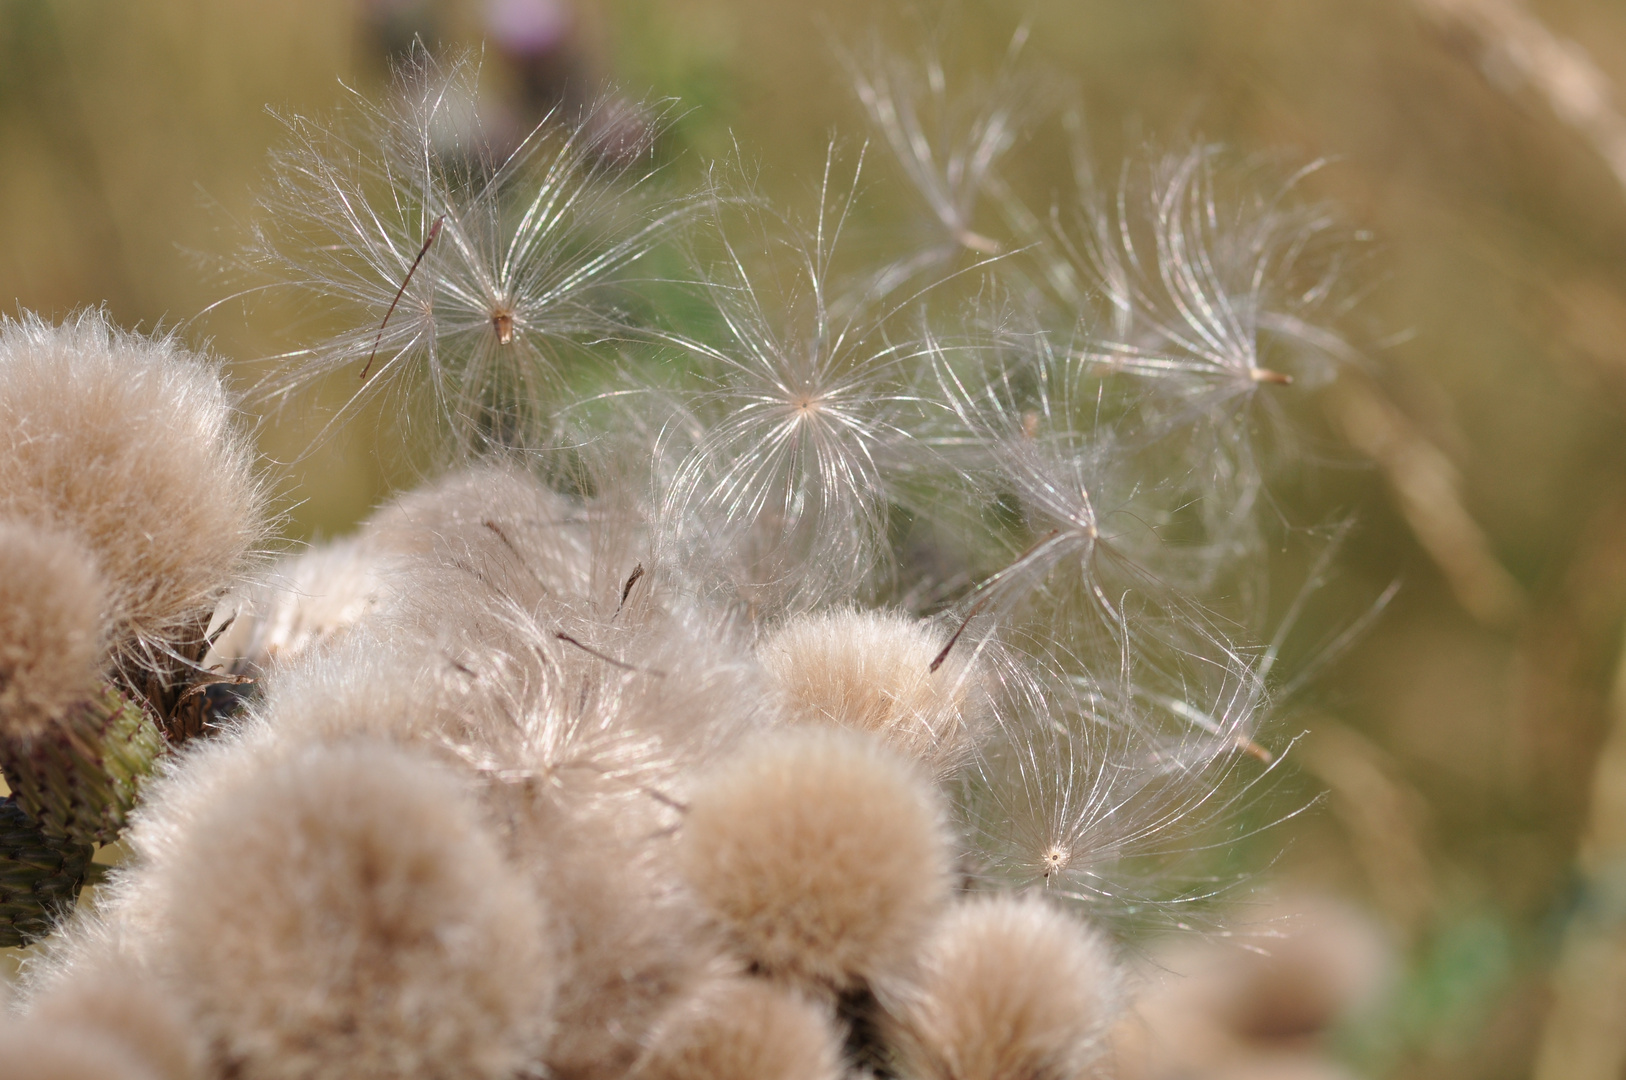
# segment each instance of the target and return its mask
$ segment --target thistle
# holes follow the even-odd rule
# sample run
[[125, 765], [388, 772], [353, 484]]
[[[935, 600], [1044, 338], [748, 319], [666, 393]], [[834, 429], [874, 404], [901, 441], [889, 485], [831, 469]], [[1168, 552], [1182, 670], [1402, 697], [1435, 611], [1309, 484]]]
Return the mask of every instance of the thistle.
[[1108, 945], [1096, 934], [1037, 897], [978, 897], [962, 903], [944, 920], [924, 954], [923, 969], [912, 984], [894, 989], [895, 1037], [902, 1075], [930, 1080], [994, 1080], [1085, 1076], [1105, 1049], [1105, 1036], [1122, 1006], [1122, 980]]
[[162, 895], [163, 965], [186, 987], [190, 1007], [214, 1042], [219, 1064], [247, 1077], [508, 1075], [531, 1056], [549, 1025], [549, 1005], [557, 983], [546, 916], [527, 887], [508, 873], [456, 779], [412, 753], [355, 739], [337, 746], [307, 746], [240, 785], [216, 790], [205, 810], [213, 828], [193, 829], [154, 871]]
[[842, 1047], [829, 1013], [794, 991], [761, 979], [726, 977], [709, 981], [664, 1016], [630, 1075], [638, 1080], [834, 1080], [842, 1075]]
[[264, 493], [253, 467], [253, 452], [237, 428], [234, 405], [210, 359], [189, 353], [172, 338], [151, 339], [115, 329], [101, 311], [86, 310], [61, 326], [49, 326], [36, 316], [0, 320], [0, 517], [71, 535], [89, 553], [105, 590], [101, 632], [117, 666], [161, 675], [166, 686], [174, 681], [168, 660], [201, 658], [203, 632], [217, 598], [244, 567], [265, 529]]
[[[79, 1027], [165, 1069], [264, 1080], [318, 1077], [835, 1080], [857, 1068], [922, 1080], [1071, 1080], [1095, 1069], [1125, 985], [1102, 924], [1211, 898], [1221, 885], [1185, 865], [1279, 761], [1258, 743], [1279, 642], [1257, 648], [1211, 606], [1261, 549], [1264, 472], [1251, 448], [1227, 442], [1246, 404], [1289, 385], [1273, 375], [1276, 338], [1336, 353], [1310, 324], [1332, 288], [1267, 288], [1321, 237], [1318, 223], [1275, 211], [1221, 221], [1203, 154], [1157, 173], [1149, 225], [1121, 210], [1041, 229], [999, 180], [1018, 155], [1026, 95], [1000, 90], [958, 131], [926, 120], [915, 83], [893, 67], [860, 78], [859, 94], [933, 213], [932, 243], [847, 274], [834, 257], [863, 193], [823, 173], [809, 227], [713, 177], [706, 201], [660, 197], [651, 119], [627, 145], [595, 114], [552, 114], [510, 154], [493, 155], [471, 113], [476, 69], [414, 57], [383, 107], [361, 103], [331, 124], [293, 119], [247, 262], [332, 315], [340, 329], [285, 354], [262, 390], [279, 402], [330, 374], [350, 384], [337, 424], [371, 395], [394, 395], [402, 425], [432, 417], [444, 471], [380, 506], [355, 534], [243, 579], [262, 499], [217, 376], [173, 345], [119, 334], [95, 313], [60, 331], [33, 320], [0, 329], [0, 415], [31, 431], [0, 458], [2, 574], [0, 622], [0, 763], [16, 793], [14, 878], [30, 887], [13, 925], [32, 934], [83, 874], [82, 843], [123, 836], [130, 852], [93, 911], [75, 915], [29, 1004], [40, 1032]], [[639, 281], [634, 264], [668, 240], [695, 254], [694, 325], [652, 315], [674, 283]], [[226, 724], [192, 723], [206, 663], [259, 680], [242, 714]], [[64, 385], [97, 401], [91, 438], [74, 443]], [[162, 999], [173, 1015], [121, 1013], [95, 985]], [[177, 495], [170, 455], [211, 482], [191, 501]], [[652, 350], [666, 363], [658, 385], [621, 362]], [[1007, 250], [981, 213], [991, 201], [1023, 246]], [[949, 102], [936, 68], [925, 79], [935, 109]], [[951, 280], [981, 295], [955, 308]]]
[[949, 893], [950, 852], [937, 794], [908, 766], [865, 736], [839, 731], [812, 731], [778, 736], [724, 764], [695, 797], [686, 824], [680, 857], [681, 872], [743, 958], [763, 971], [817, 990], [851, 991], [906, 965]]
[[952, 663], [933, 663], [943, 653], [948, 635], [899, 613], [836, 610], [803, 616], [787, 621], [759, 646], [758, 652], [782, 693], [786, 712], [796, 722], [839, 727], [871, 734], [941, 776], [950, 775], [964, 763], [993, 722], [989, 664], [973, 647], [952, 654]]

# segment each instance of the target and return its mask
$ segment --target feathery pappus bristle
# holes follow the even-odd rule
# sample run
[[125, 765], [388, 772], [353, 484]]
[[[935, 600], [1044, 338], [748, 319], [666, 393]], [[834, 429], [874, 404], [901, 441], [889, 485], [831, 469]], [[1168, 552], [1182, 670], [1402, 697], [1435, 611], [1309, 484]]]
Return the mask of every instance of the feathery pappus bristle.
[[628, 140], [627, 107], [607, 97], [574, 117], [558, 106], [508, 154], [497, 160], [478, 119], [478, 61], [467, 57], [444, 66], [420, 49], [397, 74], [393, 103], [380, 107], [357, 97], [350, 110], [327, 122], [289, 117], [289, 145], [274, 155], [275, 184], [264, 197], [255, 242], [244, 258], [252, 272], [316, 305], [338, 308], [345, 322], [340, 333], [279, 357], [282, 365], [261, 389], [279, 401], [329, 374], [344, 375], [354, 388], [344, 413], [377, 393], [393, 393], [395, 405], [437, 427], [453, 454], [550, 444], [571, 374], [614, 355], [597, 347], [601, 339], [627, 330], [619, 278], [691, 211], [686, 203], [657, 196], [653, 145], [666, 121], [658, 105], [636, 121], [640, 137]]
[[299, 749], [234, 786], [219, 790], [155, 868], [164, 948], [159, 958], [170, 986], [184, 995], [211, 1043], [217, 1066], [250, 1078], [508, 1076], [534, 1059], [551, 1024], [551, 1002], [558, 978], [549, 917], [488, 836], [461, 782], [421, 756], [382, 743], [356, 741]]
[[1339, 293], [1353, 253], [1335, 214], [1297, 197], [1301, 181], [1324, 163], [1311, 164], [1273, 192], [1223, 193], [1220, 148], [1208, 145], [1149, 158], [1126, 170], [1115, 195], [1098, 193], [1088, 175], [1080, 178], [1084, 199], [1076, 223], [1063, 221], [1057, 232], [1059, 258], [1069, 263], [1050, 278], [1078, 282], [1084, 293], [1104, 301], [1104, 333], [1082, 351], [1089, 360], [1158, 380], [1173, 380], [1179, 393], [1207, 399], [1224, 415], [1223, 401], [1252, 397], [1261, 387], [1292, 384], [1295, 372], [1265, 366], [1283, 353], [1318, 383], [1354, 352], [1326, 323], [1348, 304]]
[[888, 988], [890, 1010], [897, 1018], [890, 1033], [903, 1074], [914, 1080], [1069, 1080], [1085, 1076], [1103, 1049], [1104, 1037], [1123, 1006], [1124, 980], [1110, 948], [1099, 933], [1035, 895], [978, 895], [958, 903], [937, 927], [922, 953], [921, 971], [912, 984]]
[[1010, 246], [977, 227], [981, 205], [992, 200], [1007, 217], [1023, 221], [1032, 217], [1016, 205], [997, 169], [1036, 118], [1040, 95], [1038, 81], [1014, 65], [1028, 39], [1026, 24], [1011, 39], [1005, 62], [995, 77], [974, 88], [951, 94], [944, 59], [928, 51], [917, 64], [889, 55], [875, 42], [863, 57], [845, 57], [855, 93], [910, 185], [926, 205], [940, 234], [936, 243], [891, 272], [901, 275], [946, 260], [961, 248], [980, 256], [995, 256]]
[[103, 660], [103, 613], [109, 597], [92, 555], [71, 535], [17, 520], [0, 520], [0, 734], [26, 738], [40, 733], [70, 706], [94, 692]]
[[780, 731], [744, 749], [697, 783], [680, 842], [679, 866], [690, 887], [722, 927], [741, 956], [764, 971], [815, 988], [851, 989], [907, 965], [950, 893], [951, 852], [939, 795], [914, 767], [869, 736], [830, 728]]
[[1172, 677], [1120, 656], [1121, 669], [1112, 679], [1100, 680], [1067, 668], [1039, 671], [963, 776], [957, 807], [963, 815], [981, 877], [1007, 887], [1042, 889], [1053, 898], [1078, 903], [1098, 922], [1194, 920], [1193, 905], [1237, 885], [1238, 879], [1204, 863], [1206, 836], [1244, 821], [1282, 758], [1252, 741], [1265, 706], [1263, 680], [1246, 659], [1232, 654], [1220, 664], [1204, 654], [1191, 669]]
[[[722, 258], [700, 272], [727, 333], [718, 341], [673, 337], [694, 360], [705, 389], [695, 395], [692, 423], [674, 425], [665, 450], [684, 449], [663, 493], [662, 514], [668, 546], [685, 555], [695, 547], [726, 550], [735, 558], [736, 587], [760, 607], [798, 610], [847, 596], [863, 587], [885, 555], [881, 544], [886, 526], [888, 462], [910, 444], [906, 419], [924, 407], [909, 385], [909, 364], [921, 350], [910, 337], [899, 337], [888, 324], [905, 306], [870, 288], [836, 294], [831, 262], [856, 197], [861, 157], [846, 195], [831, 190], [835, 153], [827, 157], [816, 222], [790, 239], [737, 240], [718, 227]], [[787, 249], [793, 274], [744, 254], [758, 247]], [[685, 445], [674, 434], [693, 428]]]
[[365, 542], [405, 558], [463, 569], [485, 589], [529, 607], [546, 597], [588, 595], [590, 561], [590, 511], [585, 505], [550, 489], [516, 463], [492, 457], [472, 467], [454, 471], [383, 506], [364, 525], [359, 536]]
[[448, 474], [384, 503], [354, 533], [277, 563], [255, 582], [238, 590], [227, 602], [236, 618], [212, 646], [210, 661], [248, 670], [265, 669], [273, 659], [290, 660], [314, 645], [334, 638], [360, 623], [387, 619], [398, 631], [412, 608], [435, 609], [430, 621], [444, 623], [447, 612], [436, 605], [451, 598], [430, 588], [432, 599], [423, 600], [429, 577], [445, 578], [450, 570], [463, 577], [470, 608], [496, 595], [525, 607], [562, 595], [585, 596], [589, 583], [592, 510], [544, 486], [515, 462], [494, 458]]
[[212, 642], [202, 664], [204, 670], [220, 669], [237, 674], [265, 671], [275, 662], [291, 661], [307, 650], [337, 637], [359, 621], [377, 604], [384, 583], [385, 557], [356, 537], [332, 541], [280, 560], [266, 569], [259, 579], [234, 588], [220, 606], [231, 620]]
[[151, 339], [114, 328], [103, 311], [91, 309], [56, 327], [31, 314], [0, 320], [0, 516], [72, 533], [91, 551], [106, 586], [115, 645], [159, 646], [180, 632], [202, 633], [197, 623], [236, 574], [265, 531], [264, 500], [249, 442], [236, 430], [234, 406], [212, 362], [186, 351], [172, 338]]
[[778, 628], [758, 647], [758, 655], [780, 690], [788, 718], [796, 722], [833, 725], [874, 735], [897, 751], [916, 760], [937, 775], [943, 775], [962, 762], [991, 720], [991, 703], [983, 669], [970, 642], [964, 651], [953, 651], [934, 668], [949, 635], [901, 612], [839, 609], [791, 618]]
[[828, 1010], [806, 999], [797, 990], [766, 980], [735, 975], [708, 980], [663, 1017], [629, 1076], [636, 1080], [839, 1080], [843, 1076], [842, 1043]]
[[[982, 581], [967, 601], [971, 609], [1008, 614], [1023, 607], [1037, 594], [1053, 592], [1075, 607], [1079, 601], [1112, 617], [1121, 577], [1141, 586], [1150, 575], [1136, 570], [1165, 552], [1155, 535], [1143, 544], [1145, 510], [1132, 501], [1144, 500], [1155, 483], [1131, 471], [1132, 458], [1099, 414], [1097, 387], [1083, 365], [1061, 354], [1044, 333], [1002, 330], [997, 339], [981, 349], [954, 348], [934, 342], [933, 371], [941, 395], [955, 422], [947, 437], [960, 444], [957, 459], [974, 485], [990, 497], [1004, 496], [1020, 519], [1009, 544], [1017, 550], [1005, 566]], [[1126, 551], [1141, 557], [1138, 563], [1122, 557]]]

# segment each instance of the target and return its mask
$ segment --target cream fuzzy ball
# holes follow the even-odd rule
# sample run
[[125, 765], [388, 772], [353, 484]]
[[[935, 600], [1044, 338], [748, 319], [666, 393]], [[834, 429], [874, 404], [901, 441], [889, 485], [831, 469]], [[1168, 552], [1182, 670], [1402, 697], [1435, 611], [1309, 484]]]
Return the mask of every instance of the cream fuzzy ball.
[[740, 954], [764, 971], [843, 990], [907, 965], [949, 893], [951, 855], [938, 793], [912, 766], [868, 737], [843, 731], [814, 729], [776, 733], [729, 759], [696, 789], [680, 843], [679, 863], [690, 886], [727, 933]]
[[102, 616], [107, 590], [96, 567], [94, 557], [72, 536], [16, 520], [0, 521], [0, 733], [25, 737], [38, 734], [57, 716], [96, 688], [103, 654]]
[[252, 446], [236, 427], [233, 404], [214, 365], [186, 351], [171, 338], [150, 339], [113, 328], [102, 311], [87, 310], [60, 326], [49, 326], [36, 316], [0, 320], [0, 515], [75, 534], [94, 554], [123, 630], [148, 644], [194, 628], [264, 534], [264, 493], [252, 470]]
[[152, 870], [161, 925], [158, 960], [210, 1036], [219, 1064], [244, 1078], [504, 1077], [535, 1060], [551, 1022], [551, 1002], [559, 976], [545, 914], [531, 889], [513, 873], [480, 823], [461, 781], [437, 765], [388, 743], [354, 741], [299, 749], [233, 784], [206, 793], [185, 831]]

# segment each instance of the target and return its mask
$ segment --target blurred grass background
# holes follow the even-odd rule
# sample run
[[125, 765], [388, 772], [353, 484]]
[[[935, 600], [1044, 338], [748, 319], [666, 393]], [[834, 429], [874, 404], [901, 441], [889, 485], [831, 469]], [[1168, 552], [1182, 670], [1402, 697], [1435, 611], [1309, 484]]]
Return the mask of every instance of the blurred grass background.
[[[831, 45], [860, 43], [872, 31], [904, 53], [935, 37], [955, 70], [991, 71], [1024, 18], [1034, 28], [1026, 58], [1074, 85], [1103, 174], [1148, 138], [1165, 143], [1196, 135], [1296, 163], [1332, 159], [1309, 183], [1379, 241], [1360, 315], [1379, 374], [1323, 395], [1301, 420], [1357, 463], [1283, 494], [1291, 520], [1318, 523], [1352, 510], [1357, 519], [1317, 641], [1398, 577], [1402, 591], [1370, 632], [1279, 722], [1288, 735], [1304, 729], [1299, 769], [1326, 801], [1275, 834], [1288, 847], [1271, 876], [1354, 899], [1387, 927], [1403, 960], [1382, 1006], [1344, 1037], [1337, 1050], [1358, 1074], [1430, 1078], [1621, 1074], [1606, 1045], [1599, 1071], [1565, 1067], [1564, 1049], [1603, 1025], [1626, 1031], [1626, 890], [1614, 886], [1626, 844], [1626, 773], [1607, 740], [1618, 723], [1626, 740], [1626, 695], [1615, 701], [1626, 596], [1626, 185], [1601, 154], [1599, 133], [1565, 115], [1488, 42], [1468, 0], [1037, 0], [1025, 5], [967, 0], [946, 9], [753, 0], [560, 0], [545, 49], [499, 20], [514, 4], [425, 0], [0, 0], [0, 303], [56, 316], [100, 302], [126, 327], [173, 328], [243, 364], [289, 346], [274, 300], [191, 319], [232, 288], [209, 264], [235, 248], [280, 125], [265, 110], [323, 111], [349, 86], [376, 87], [411, 36], [485, 47], [488, 78], [515, 103], [613, 79], [631, 95], [672, 95], [691, 108], [673, 133], [681, 170], [739, 143], [763, 168], [764, 189], [804, 206], [833, 131], [857, 142], [867, 130]], [[308, 432], [293, 416], [262, 431], [264, 449], [282, 462], [293, 538], [341, 533], [402, 478], [357, 425], [348, 439], [301, 458]], [[1613, 0], [1506, 1], [1564, 42], [1577, 43], [1605, 85], [1604, 110], [1626, 107], [1626, 8]], [[1060, 157], [1037, 162], [1038, 185], [1063, 183]], [[874, 215], [907, 194], [876, 189]]]

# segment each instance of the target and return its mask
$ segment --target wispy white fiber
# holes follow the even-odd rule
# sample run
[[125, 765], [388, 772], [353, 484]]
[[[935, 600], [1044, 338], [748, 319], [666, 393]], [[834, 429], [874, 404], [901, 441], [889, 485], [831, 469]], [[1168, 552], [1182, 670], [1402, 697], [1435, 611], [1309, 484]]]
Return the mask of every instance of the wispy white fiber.
[[731, 236], [721, 235], [722, 259], [708, 271], [706, 292], [725, 330], [718, 342], [682, 339], [706, 384], [694, 406], [699, 430], [669, 484], [661, 512], [681, 544], [723, 545], [738, 552], [746, 586], [761, 586], [787, 604], [812, 604], [853, 593], [875, 568], [886, 523], [887, 463], [911, 439], [906, 420], [923, 406], [911, 385], [910, 364], [924, 356], [923, 348], [888, 322], [904, 305], [865, 286], [848, 295], [835, 291], [831, 263], [858, 193], [858, 169], [845, 191], [833, 184], [834, 150], [826, 162], [816, 218], [809, 235], [767, 239], [770, 253], [784, 264], [750, 259]]
[[384, 392], [403, 416], [430, 423], [458, 451], [549, 443], [570, 377], [583, 363], [601, 363], [608, 353], [594, 344], [625, 334], [627, 292], [617, 288], [630, 267], [688, 211], [657, 196], [653, 143], [665, 110], [654, 106], [642, 120], [642, 139], [629, 146], [623, 110], [606, 99], [573, 116], [561, 105], [504, 157], [495, 157], [478, 120], [478, 64], [467, 58], [444, 66], [420, 52], [398, 76], [391, 104], [378, 106], [355, 94], [348, 111], [330, 123], [287, 117], [289, 145], [275, 156], [276, 184], [265, 197], [254, 244], [244, 257], [252, 270], [332, 312], [340, 328], [284, 355], [263, 391], [279, 400], [326, 376], [349, 380], [348, 409]]
[[[1220, 148], [1203, 144], [1185, 152], [1150, 157], [1144, 164], [1126, 166], [1116, 192], [1101, 193], [1083, 176], [1082, 206], [1075, 215], [1055, 213], [1057, 249], [1069, 263], [1052, 274], [1052, 280], [1077, 283], [1072, 301], [1098, 322], [1098, 339], [1080, 348], [1080, 355], [1113, 369], [1181, 381], [1185, 393], [1201, 395], [1216, 410], [1220, 400], [1251, 397], [1262, 389], [1299, 380], [1324, 381], [1336, 362], [1346, 361], [1352, 350], [1329, 326], [1348, 304], [1349, 234], [1335, 214], [1301, 196], [1299, 188], [1322, 163], [1313, 164], [1274, 189], [1229, 188]], [[1098, 300], [1104, 310], [1087, 310]]]
[[942, 57], [929, 50], [915, 63], [887, 54], [876, 42], [866, 52], [845, 57], [856, 95], [912, 188], [924, 203], [946, 242], [934, 245], [893, 272], [941, 261], [960, 248], [984, 257], [1002, 253], [1001, 241], [978, 228], [979, 211], [989, 203], [1009, 212], [1015, 203], [997, 169], [1037, 117], [1037, 81], [1016, 66], [1030, 29], [1025, 25], [1013, 36], [1005, 61], [995, 77], [971, 88], [951, 87]]

